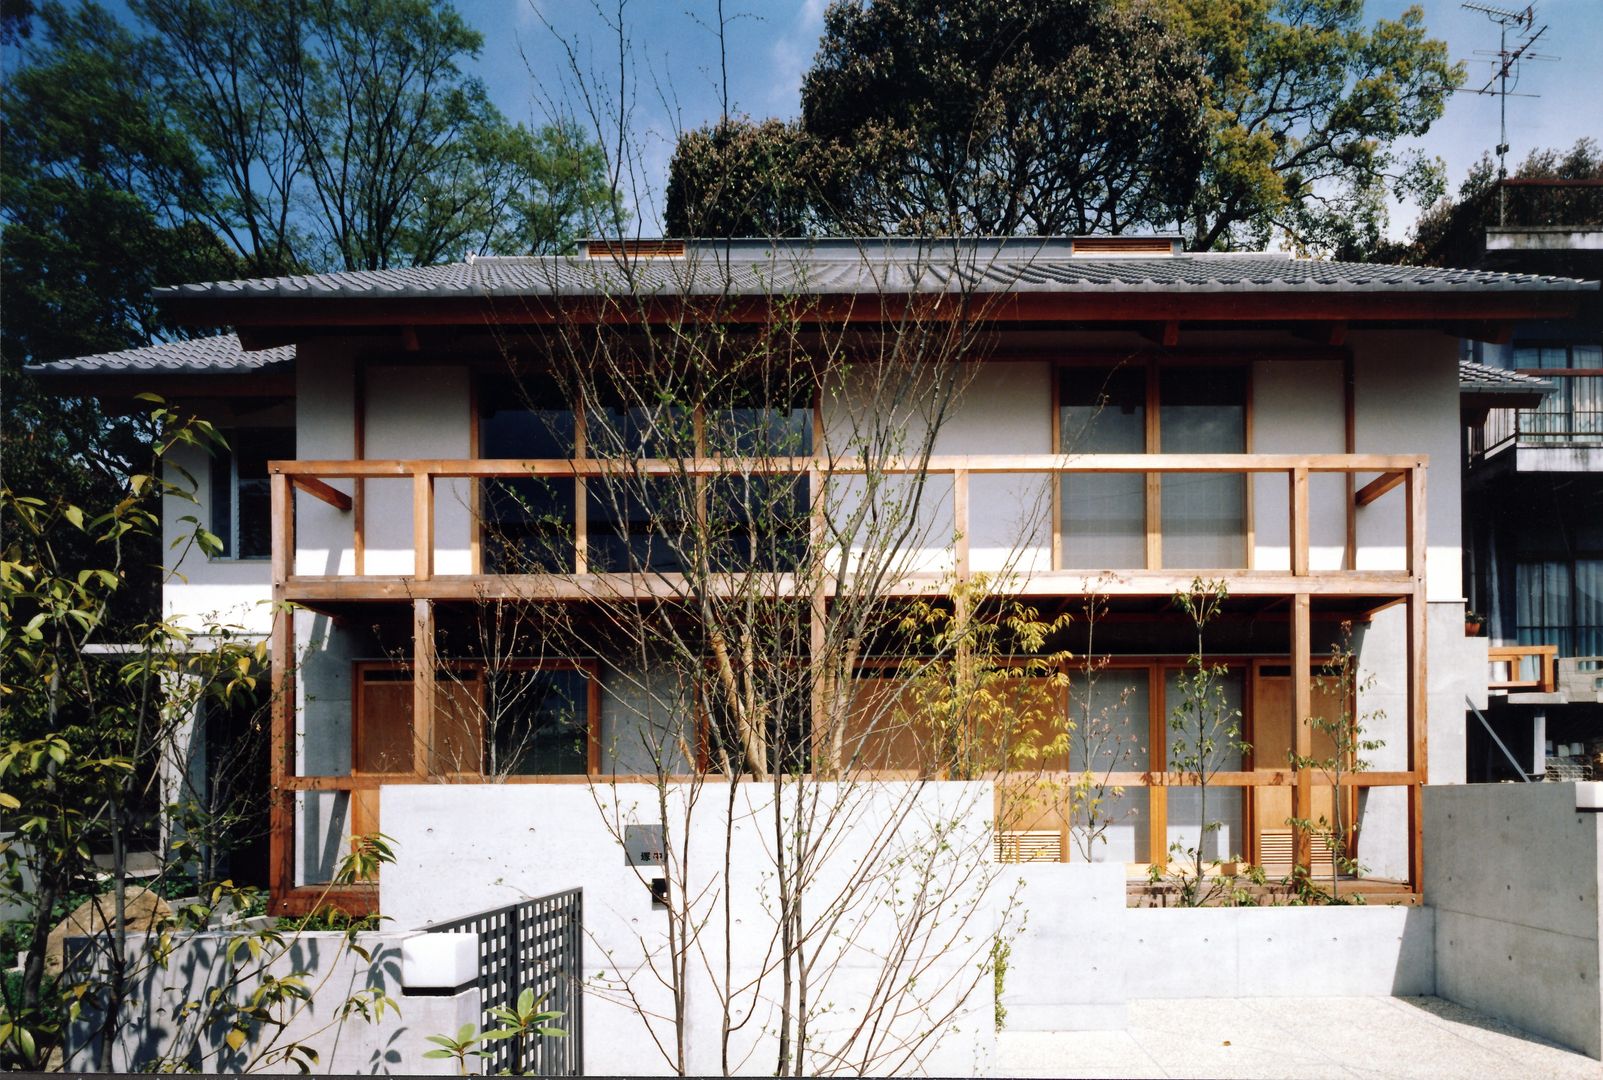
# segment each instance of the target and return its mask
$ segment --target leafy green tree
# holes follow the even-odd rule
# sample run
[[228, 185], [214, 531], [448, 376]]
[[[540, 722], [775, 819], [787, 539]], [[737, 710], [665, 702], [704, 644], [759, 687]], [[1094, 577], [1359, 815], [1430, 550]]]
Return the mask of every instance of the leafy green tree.
[[799, 123], [733, 121], [681, 135], [671, 170], [668, 220], [674, 230], [720, 236], [743, 232], [1118, 232], [1179, 227], [1193, 249], [1262, 248], [1278, 235], [1303, 249], [1360, 257], [1381, 243], [1389, 194], [1428, 203], [1440, 189], [1440, 164], [1396, 145], [1429, 129], [1462, 76], [1442, 42], [1429, 38], [1419, 8], [1367, 24], [1361, 0], [1148, 0], [836, 0], [826, 14], [824, 39], [803, 85]]
[[[1487, 153], [1472, 167], [1453, 198], [1442, 198], [1418, 219], [1409, 242], [1387, 248], [1378, 255], [1382, 260], [1413, 264], [1457, 267], [1478, 265], [1485, 253], [1485, 231], [1502, 221], [1509, 226], [1596, 225], [1603, 221], [1603, 192], [1595, 188], [1511, 188], [1498, 195], [1496, 161]], [[1603, 180], [1603, 152], [1594, 138], [1582, 138], [1566, 151], [1550, 148], [1533, 150], [1513, 171], [1515, 179]], [[1543, 265], [1552, 272], [1581, 277], [1595, 276], [1596, 271], [1585, 253], [1552, 254]]]
[[1189, 199], [1203, 150], [1199, 64], [1188, 43], [1145, 7], [1104, 0], [969, 0], [878, 0], [874, 3], [837, 2], [826, 11], [824, 39], [802, 87], [802, 124], [809, 136], [832, 145], [842, 157], [840, 174], [826, 194], [826, 212], [836, 228], [871, 233], [912, 231], [975, 234], [1119, 232], [1170, 225]]
[[802, 131], [799, 124], [772, 119], [759, 122], [738, 116], [682, 133], [670, 162], [665, 201], [666, 233], [676, 236], [759, 237], [797, 237], [815, 230], [817, 223], [816, 205], [822, 190], [816, 176], [829, 169], [828, 154]]
[[[159, 82], [160, 58], [121, 23], [99, 7], [44, 5], [19, 54], [24, 58], [0, 89], [6, 167], [0, 171], [0, 307], [5, 313], [0, 322], [0, 448], [7, 483], [18, 490], [53, 491], [77, 505], [111, 505], [122, 490], [130, 465], [144, 455], [151, 433], [140, 417], [113, 417], [93, 401], [62, 396], [37, 384], [22, 368], [28, 362], [139, 346], [179, 333], [150, 300], [151, 287], [177, 280], [236, 276], [238, 263], [216, 234], [187, 213], [203, 197], [205, 167], [150, 89]], [[118, 591], [117, 609], [147, 610], [154, 601], [154, 580], [146, 574], [141, 584]], [[157, 562], [156, 538], [130, 537], [130, 566]], [[65, 561], [85, 565], [86, 539], [63, 537]], [[0, 511], [7, 532], [16, 523]]]
[[1262, 248], [1278, 232], [1303, 249], [1352, 253], [1377, 244], [1385, 225], [1385, 197], [1393, 191], [1429, 202], [1440, 186], [1440, 163], [1398, 151], [1397, 140], [1423, 134], [1440, 115], [1464, 71], [1450, 61], [1445, 42], [1428, 37], [1420, 7], [1366, 26], [1362, 0], [1163, 0], [1176, 29], [1190, 38], [1206, 64], [1205, 101], [1209, 146], [1202, 174], [1184, 219], [1189, 244], [1195, 249]]

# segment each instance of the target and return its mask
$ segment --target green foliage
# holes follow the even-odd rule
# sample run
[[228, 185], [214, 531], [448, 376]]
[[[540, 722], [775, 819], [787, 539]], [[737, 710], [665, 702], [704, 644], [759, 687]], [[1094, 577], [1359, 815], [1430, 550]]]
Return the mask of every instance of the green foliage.
[[944, 602], [914, 601], [902, 616], [900, 627], [910, 657], [897, 674], [900, 695], [886, 728], [910, 734], [925, 753], [924, 765], [930, 774], [958, 780], [1009, 773], [1003, 785], [1003, 820], [1016, 817], [1041, 800], [1039, 785], [1029, 774], [1067, 753], [1069, 730], [1060, 705], [1070, 653], [1052, 646], [1071, 621], [1067, 612], [1047, 619], [1036, 608], [1011, 600], [996, 600], [991, 596], [992, 581], [983, 574], [955, 584]]
[[1352, 902], [1362, 903], [1362, 896], [1342, 896], [1338, 888], [1340, 876], [1357, 876], [1362, 869], [1352, 855], [1356, 847], [1356, 826], [1345, 814], [1346, 795], [1341, 785], [1343, 775], [1368, 768], [1363, 756], [1382, 748], [1385, 741], [1366, 737], [1365, 728], [1385, 717], [1383, 712], [1359, 713], [1358, 696], [1372, 687], [1372, 677], [1360, 677], [1357, 671], [1357, 654], [1352, 644], [1353, 624], [1344, 621], [1340, 638], [1334, 645], [1315, 682], [1327, 700], [1334, 698], [1338, 703], [1336, 716], [1311, 716], [1307, 720], [1313, 732], [1323, 736], [1329, 753], [1322, 757], [1288, 752], [1288, 761], [1294, 772], [1309, 770], [1317, 772], [1332, 788], [1332, 814], [1311, 819], [1289, 818], [1287, 824], [1325, 840], [1333, 856], [1327, 891], [1322, 892], [1305, 868], [1295, 868], [1294, 885], [1305, 900], [1337, 904]]
[[1440, 162], [1394, 149], [1398, 140], [1421, 135], [1439, 118], [1452, 91], [1464, 79], [1462, 66], [1451, 63], [1445, 42], [1428, 37], [1420, 7], [1367, 26], [1361, 0], [1163, 0], [1178, 30], [1190, 38], [1204, 60], [1206, 125], [1211, 139], [1206, 161], [1184, 220], [1189, 243], [1196, 249], [1262, 248], [1278, 232], [1299, 249], [1353, 255], [1375, 248], [1385, 228], [1385, 197], [1392, 192], [1428, 204], [1440, 189]]
[[[1603, 193], [1596, 189], [1510, 189], [1500, 198], [1497, 188], [1497, 163], [1488, 153], [1472, 166], [1454, 198], [1442, 198], [1418, 219], [1409, 243], [1386, 248], [1378, 256], [1385, 261], [1419, 265], [1458, 267], [1478, 265], [1485, 252], [1485, 230], [1503, 220], [1510, 226], [1598, 225], [1603, 222]], [[1603, 152], [1594, 138], [1580, 138], [1569, 150], [1535, 149], [1512, 172], [1515, 179], [1603, 180]], [[1553, 272], [1583, 277], [1591, 276], [1581, 254], [1549, 264]]]
[[495, 1051], [482, 1044], [510, 1039], [520, 1039], [532, 1036], [567, 1037], [567, 1031], [550, 1023], [562, 1017], [563, 1012], [540, 1010], [546, 996], [536, 997], [531, 989], [522, 989], [513, 1007], [495, 1007], [489, 1012], [498, 1022], [496, 1027], [481, 1031], [471, 1023], [465, 1024], [453, 1035], [427, 1035], [428, 1041], [436, 1044], [436, 1048], [424, 1052], [423, 1058], [439, 1060], [449, 1059], [457, 1061], [459, 1075], [468, 1075], [468, 1058], [489, 1058]]
[[1219, 831], [1223, 823], [1208, 818], [1208, 783], [1229, 759], [1251, 749], [1241, 738], [1241, 712], [1228, 704], [1225, 687], [1229, 666], [1207, 661], [1204, 645], [1206, 628], [1218, 617], [1229, 591], [1226, 581], [1195, 578], [1187, 590], [1175, 592], [1173, 602], [1193, 624], [1197, 643], [1179, 680], [1180, 702], [1172, 710], [1169, 721], [1169, 770], [1186, 776], [1198, 791], [1200, 832], [1194, 847], [1177, 840], [1170, 845], [1168, 868], [1152, 867], [1153, 882], [1164, 880], [1175, 887], [1181, 906], [1204, 906], [1232, 888], [1230, 882], [1217, 873], [1221, 859], [1207, 855], [1208, 838]]
[[1188, 203], [1205, 148], [1198, 63], [1187, 42], [1144, 9], [1107, 0], [982, 0], [956, 5], [939, 0], [881, 0], [872, 4], [848, 1], [829, 6], [819, 52], [803, 83], [800, 125], [737, 120], [686, 134], [676, 148], [670, 183], [670, 227], [704, 235], [791, 235], [805, 230], [849, 234], [946, 233], [977, 234], [1117, 232], [1167, 226]]
[[670, 161], [665, 197], [665, 232], [672, 236], [751, 237], [797, 237], [814, 230], [818, 175], [829, 167], [828, 156], [795, 124], [773, 119], [759, 122], [737, 116], [682, 133]]

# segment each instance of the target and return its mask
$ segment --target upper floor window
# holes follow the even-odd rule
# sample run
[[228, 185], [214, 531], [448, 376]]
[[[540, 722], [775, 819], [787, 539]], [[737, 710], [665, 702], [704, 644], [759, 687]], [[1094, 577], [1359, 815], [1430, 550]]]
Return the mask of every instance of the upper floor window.
[[[1062, 567], [1079, 569], [1176, 568], [1238, 568], [1246, 565], [1246, 477], [1241, 474], [1195, 473], [1065, 473], [1059, 493]], [[1161, 367], [1151, 362], [1124, 365], [1069, 367], [1060, 371], [1058, 393], [1058, 452], [1073, 454], [1237, 454], [1247, 452], [1248, 369], [1238, 366]]]
[[1514, 348], [1514, 367], [1538, 373], [1555, 381], [1557, 387], [1534, 409], [1520, 411], [1519, 432], [1523, 443], [1603, 444], [1603, 345], [1595, 343], [1560, 343], [1556, 344], [1522, 344]]
[[[773, 475], [732, 464], [727, 472], [703, 478], [680, 475], [578, 479], [521, 477], [483, 482], [479, 513], [486, 573], [570, 573], [579, 568], [578, 543], [582, 531], [585, 570], [592, 572], [678, 572], [699, 553], [713, 569], [788, 569], [797, 564], [807, 536], [808, 483], [804, 473]], [[813, 407], [811, 386], [759, 387], [736, 384], [714, 404], [690, 405], [620, 392], [589, 409], [571, 407], [554, 381], [531, 377], [483, 379], [479, 386], [480, 455], [486, 458], [619, 458], [672, 460], [703, 456], [748, 460], [811, 456], [813, 449]]]
[[221, 557], [243, 559], [267, 559], [271, 553], [272, 528], [270, 487], [267, 463], [273, 460], [292, 460], [295, 456], [295, 433], [293, 428], [242, 428], [223, 432], [229, 448], [215, 452], [210, 467], [210, 528], [221, 540]]

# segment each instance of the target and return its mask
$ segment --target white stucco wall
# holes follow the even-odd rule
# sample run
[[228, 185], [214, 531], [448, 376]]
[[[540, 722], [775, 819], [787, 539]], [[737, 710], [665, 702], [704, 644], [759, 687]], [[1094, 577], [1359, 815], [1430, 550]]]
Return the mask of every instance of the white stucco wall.
[[[470, 372], [462, 365], [373, 365], [367, 373], [366, 457], [374, 459], [465, 459], [471, 455]], [[366, 482], [365, 567], [368, 574], [410, 574], [414, 567], [412, 536], [412, 485], [410, 479]], [[470, 573], [470, 484], [464, 480], [441, 480], [435, 486], [435, 572], [441, 575]]]
[[[1355, 408], [1355, 452], [1428, 455], [1426, 482], [1427, 543], [1426, 592], [1431, 601], [1462, 601], [1460, 457], [1457, 340], [1435, 331], [1385, 332], [1355, 332], [1349, 340], [1354, 354]], [[1400, 569], [1405, 563], [1401, 488], [1357, 511], [1358, 569]], [[1373, 477], [1360, 475], [1360, 486]]]
[[[1346, 447], [1343, 366], [1339, 361], [1258, 362], [1252, 365], [1253, 452], [1275, 454], [1302, 453], [1343, 453]], [[1310, 568], [1314, 570], [1341, 570], [1346, 544], [1346, 482], [1339, 473], [1310, 476], [1309, 504]], [[1264, 474], [1253, 479], [1254, 535], [1254, 569], [1289, 570], [1289, 485], [1282, 475]]]

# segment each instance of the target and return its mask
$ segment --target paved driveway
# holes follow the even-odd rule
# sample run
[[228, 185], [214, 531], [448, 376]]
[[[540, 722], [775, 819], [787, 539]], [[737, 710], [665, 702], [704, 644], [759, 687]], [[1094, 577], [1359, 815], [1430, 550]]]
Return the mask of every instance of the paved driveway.
[[1603, 1079], [1603, 1064], [1439, 998], [1394, 998], [1131, 1000], [1128, 1029], [1116, 1032], [1000, 1033], [997, 1076], [1304, 1078], [1403, 1078], [1538, 1077]]

